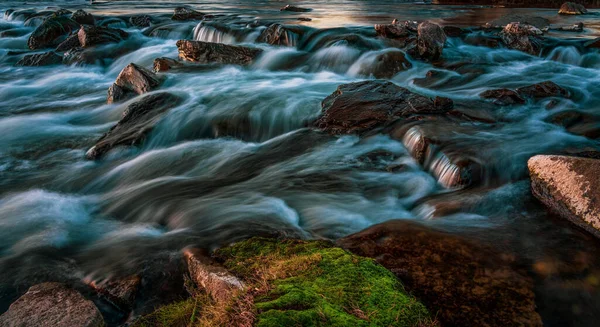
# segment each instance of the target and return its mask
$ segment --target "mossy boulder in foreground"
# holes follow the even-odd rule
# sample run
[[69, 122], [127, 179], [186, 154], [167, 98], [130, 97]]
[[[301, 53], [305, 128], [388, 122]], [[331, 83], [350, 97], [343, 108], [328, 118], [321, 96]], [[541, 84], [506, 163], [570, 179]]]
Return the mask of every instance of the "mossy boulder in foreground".
[[273, 239], [255, 238], [218, 250], [214, 256], [230, 271], [244, 280], [246, 287], [226, 305], [218, 304], [201, 293], [191, 299], [162, 308], [137, 322], [139, 326], [189, 325], [194, 326], [222, 326], [226, 325], [257, 326], [431, 326], [435, 324], [425, 306], [408, 294], [394, 275], [371, 259], [356, 256], [322, 241], [277, 240]]

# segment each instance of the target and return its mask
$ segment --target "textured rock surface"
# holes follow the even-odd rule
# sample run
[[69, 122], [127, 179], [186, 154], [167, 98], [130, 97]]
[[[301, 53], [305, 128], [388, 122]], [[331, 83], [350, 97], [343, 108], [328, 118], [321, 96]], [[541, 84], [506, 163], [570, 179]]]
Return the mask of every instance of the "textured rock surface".
[[432, 312], [437, 312], [437, 317], [443, 326], [542, 326], [541, 317], [536, 313], [532, 281], [520, 273], [512, 269], [503, 257], [484, 247], [452, 235], [436, 231], [409, 221], [393, 220], [372, 227], [339, 240], [338, 245], [358, 255], [373, 258], [379, 263], [397, 275], [409, 291], [425, 303]]
[[541, 98], [550, 97], [563, 97], [568, 98], [570, 95], [569, 91], [568, 91], [555, 83], [551, 81], [545, 81], [543, 82], [524, 87], [519, 88], [516, 90], [520, 95], [537, 99]]
[[123, 114], [122, 119], [97, 141], [97, 142], [86, 154], [86, 159], [97, 159], [104, 155], [105, 153], [118, 146], [130, 146], [140, 144], [144, 140], [146, 135], [158, 122], [164, 113], [180, 104], [182, 98], [169, 93], [163, 92], [148, 95], [129, 105]]
[[30, 36], [27, 43], [29, 48], [33, 50], [38, 49], [56, 46], [59, 43], [63, 41], [65, 37], [73, 31], [79, 29], [79, 24], [71, 19], [63, 16], [51, 17], [45, 20], [41, 25], [36, 28]]
[[492, 90], [488, 90], [481, 93], [480, 96], [485, 99], [494, 99], [494, 104], [504, 106], [518, 104], [522, 104], [526, 101], [515, 91], [508, 89], [494, 89]]
[[219, 63], [226, 64], [249, 65], [262, 53], [261, 49], [240, 46], [236, 46], [217, 43], [212, 43], [199, 41], [179, 40], [177, 43], [180, 58], [188, 61], [200, 63]]
[[500, 34], [501, 39], [509, 48], [525, 52], [534, 55], [538, 55], [541, 49], [542, 40], [541, 39], [542, 31], [534, 26], [520, 23], [510, 23], [504, 28]]
[[134, 26], [142, 28], [150, 26], [152, 22], [152, 18], [150, 16], [146, 15], [135, 15], [129, 18], [129, 22]]
[[222, 302], [226, 302], [230, 300], [239, 292], [243, 290], [244, 284], [236, 277], [223, 267], [212, 261], [211, 257], [197, 249], [186, 249], [184, 252], [184, 257], [187, 263], [190, 276], [197, 286], [205, 290], [215, 301]]
[[578, 15], [587, 13], [586, 9], [583, 5], [572, 2], [566, 2], [561, 5], [561, 6], [558, 13], [560, 14], [567, 15]]
[[135, 93], [139, 95], [146, 93], [156, 88], [160, 85], [161, 81], [152, 71], [133, 63], [131, 63], [123, 69], [118, 76], [113, 85], [109, 88], [107, 98], [107, 103], [113, 103], [128, 97], [127, 93]]
[[82, 25], [78, 32], [78, 37], [80, 45], [84, 48], [107, 43], [114, 43], [119, 42], [127, 38], [129, 34], [123, 30], [112, 28], [107, 27], [86, 25]]
[[587, 158], [547, 155], [538, 155], [529, 159], [528, 164], [531, 178], [532, 192], [537, 198], [553, 211], [600, 238], [600, 160]]
[[136, 275], [132, 275], [124, 278], [114, 278], [100, 282], [95, 281], [90, 283], [90, 286], [94, 288], [98, 292], [108, 299], [108, 301], [112, 303], [124, 311], [128, 311], [133, 307], [141, 280], [140, 276]]
[[424, 58], [432, 60], [435, 60], [442, 56], [442, 52], [447, 38], [443, 29], [438, 25], [427, 21], [419, 24], [418, 27], [418, 36], [417, 47], [419, 55]]
[[50, 52], [38, 54], [26, 55], [20, 60], [16, 64], [16, 66], [39, 66], [56, 65], [62, 63], [62, 57], [51, 50]]
[[66, 39], [57, 46], [56, 51], [61, 52], [66, 52], [74, 48], [82, 47], [79, 41], [79, 37], [77, 33], [72, 33], [74, 34], [69, 35]]
[[95, 19], [93, 15], [84, 11], [84, 10], [79, 9], [72, 14], [71, 19], [82, 25], [95, 25]]
[[401, 117], [406, 117], [413, 114], [437, 114], [446, 112], [448, 108], [444, 102], [443, 107], [437, 107], [431, 99], [412, 92], [387, 81], [373, 80], [340, 85], [336, 91], [322, 101], [323, 112], [313, 125], [332, 134], [361, 133], [383, 125], [388, 122]]
[[72, 327], [76, 326], [85, 327], [100, 327], [104, 326], [104, 321], [101, 314], [92, 301], [87, 300], [78, 292], [59, 283], [44, 283], [33, 286], [22, 296], [10, 306], [9, 310], [0, 316], [0, 326], [7, 327]]
[[290, 5], [289, 4], [285, 6], [281, 8], [280, 7], [280, 11], [284, 11], [299, 12], [309, 12], [313, 9], [300, 7]]
[[378, 54], [374, 57], [372, 62], [365, 63], [360, 69], [358, 74], [368, 76], [372, 75], [376, 78], [380, 78], [387, 79], [392, 77], [398, 73], [406, 70], [412, 67], [411, 62], [406, 57], [405, 53], [399, 50], [395, 50]]
[[202, 13], [186, 7], [179, 7], [175, 8], [174, 13], [172, 17], [172, 20], [184, 21], [187, 20], [200, 20], [204, 18], [205, 14]]
[[296, 45], [295, 44], [294, 36], [293, 32], [287, 30], [283, 25], [279, 24], [271, 24], [268, 28], [261, 33], [256, 42], [265, 43], [273, 45], [292, 46]]
[[155, 59], [153, 63], [153, 70], [155, 73], [167, 71], [177, 67], [182, 67], [183, 63], [175, 59], [165, 57], [161, 57], [156, 59]]
[[404, 24], [401, 24], [398, 20], [394, 20], [391, 24], [376, 24], [374, 27], [377, 34], [379, 36], [390, 38], [403, 38], [409, 36], [409, 31]]

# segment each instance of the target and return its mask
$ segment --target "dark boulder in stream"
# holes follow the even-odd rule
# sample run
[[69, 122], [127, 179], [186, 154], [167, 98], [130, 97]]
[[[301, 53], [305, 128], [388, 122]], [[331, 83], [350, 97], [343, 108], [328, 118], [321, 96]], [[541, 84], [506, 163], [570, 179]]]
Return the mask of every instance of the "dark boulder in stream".
[[439, 25], [427, 21], [419, 24], [418, 27], [418, 39], [417, 46], [418, 52], [421, 57], [426, 59], [435, 60], [440, 58], [447, 38], [445, 32]]
[[187, 7], [178, 7], [174, 9], [174, 13], [171, 19], [174, 20], [180, 21], [191, 20], [201, 20], [204, 18], [205, 14], [202, 13]]
[[84, 48], [93, 46], [101, 44], [112, 43], [116, 43], [126, 39], [129, 35], [128, 33], [122, 30], [108, 27], [97, 26], [87, 25], [82, 25], [78, 33], [78, 37], [80, 45]]
[[558, 14], [565, 15], [579, 15], [587, 13], [587, 11], [585, 7], [581, 4], [572, 2], [566, 2], [561, 5]]
[[121, 71], [114, 83], [109, 90], [108, 93], [107, 103], [113, 103], [128, 97], [128, 93], [134, 93], [140, 95], [151, 91], [160, 85], [161, 81], [156, 75], [156, 74], [149, 70], [133, 63], [131, 63]]
[[534, 26], [520, 23], [510, 23], [504, 27], [500, 34], [502, 41], [510, 48], [534, 55], [538, 55], [542, 46], [542, 41], [541, 36], [543, 32]]
[[412, 63], [407, 58], [405, 52], [398, 50], [391, 51], [388, 51], [375, 55], [370, 62], [366, 62], [359, 68], [358, 74], [366, 76], [370, 76], [371, 75], [379, 79], [388, 79], [400, 72], [412, 68]]
[[162, 92], [148, 95], [129, 105], [124, 112], [121, 120], [96, 142], [94, 146], [87, 151], [86, 158], [92, 160], [101, 158], [105, 153], [118, 146], [132, 146], [142, 143], [145, 137], [158, 122], [163, 115], [169, 110], [179, 105], [183, 101], [180, 97], [170, 93]]
[[200, 63], [216, 63], [242, 65], [242, 66], [251, 64], [262, 52], [261, 49], [242, 46], [236, 46], [223, 44], [198, 41], [182, 40], [178, 40], [177, 45], [179, 52], [179, 57], [184, 60]]
[[78, 33], [74, 33], [70, 35], [67, 38], [57, 46], [56, 51], [61, 52], [65, 52], [75, 48], [81, 47], [81, 45], [79, 39]]
[[83, 10], [79, 9], [72, 14], [71, 19], [82, 25], [95, 25], [95, 19], [93, 15]]
[[340, 85], [337, 90], [323, 100], [322, 105], [323, 110], [321, 116], [313, 123], [316, 127], [333, 134], [362, 133], [381, 126], [396, 119], [416, 114], [440, 114], [449, 111], [446, 101], [438, 101], [439, 106], [431, 99], [412, 92], [393, 83], [379, 80], [371, 80]]
[[494, 99], [493, 103], [501, 106], [505, 106], [525, 103], [525, 101], [516, 91], [504, 88], [505, 89], [494, 89], [485, 91], [479, 94], [481, 98], [488, 99]]
[[392, 220], [372, 227], [339, 240], [336, 244], [347, 250], [358, 255], [372, 258], [398, 276], [408, 290], [427, 305], [432, 312], [437, 312], [437, 317], [444, 326], [542, 326], [542, 321], [536, 310], [532, 280], [522, 273], [512, 268], [510, 260], [504, 255], [481, 245], [453, 235], [431, 229], [413, 222], [398, 220]]
[[62, 64], [62, 57], [54, 52], [50, 50], [49, 52], [37, 54], [26, 55], [14, 65], [18, 66], [44, 66]]
[[152, 18], [148, 15], [134, 15], [129, 18], [129, 20], [130, 24], [137, 27], [142, 28], [150, 26], [152, 22]]
[[406, 37], [410, 35], [410, 33], [407, 27], [396, 19], [395, 18], [391, 24], [375, 24], [374, 28], [378, 36], [389, 38], [402, 38]]
[[294, 33], [286, 29], [283, 25], [279, 24], [272, 24], [261, 33], [256, 42], [262, 43], [266, 43], [272, 45], [291, 46], [295, 45]]
[[71, 19], [63, 16], [51, 17], [45, 20], [40, 26], [36, 28], [30, 36], [27, 43], [29, 48], [33, 50], [52, 47], [63, 41], [72, 31], [79, 29], [80, 25]]
[[570, 97], [570, 92], [555, 83], [551, 81], [545, 81], [543, 82], [524, 87], [518, 88], [516, 91], [523, 96], [530, 97], [536, 99], [548, 97], [562, 97], [566, 98]]

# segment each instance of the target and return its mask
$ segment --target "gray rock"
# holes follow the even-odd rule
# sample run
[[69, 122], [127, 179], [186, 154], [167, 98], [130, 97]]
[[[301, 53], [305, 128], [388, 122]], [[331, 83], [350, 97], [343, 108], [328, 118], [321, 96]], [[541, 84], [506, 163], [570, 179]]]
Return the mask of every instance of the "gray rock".
[[439, 25], [427, 21], [419, 24], [418, 27], [418, 37], [417, 46], [418, 52], [421, 57], [426, 59], [435, 60], [440, 58], [447, 38], [445, 33]]
[[572, 2], [566, 2], [561, 5], [561, 6], [558, 13], [564, 15], [578, 15], [587, 13], [587, 11], [585, 7], [581, 4], [576, 3]]

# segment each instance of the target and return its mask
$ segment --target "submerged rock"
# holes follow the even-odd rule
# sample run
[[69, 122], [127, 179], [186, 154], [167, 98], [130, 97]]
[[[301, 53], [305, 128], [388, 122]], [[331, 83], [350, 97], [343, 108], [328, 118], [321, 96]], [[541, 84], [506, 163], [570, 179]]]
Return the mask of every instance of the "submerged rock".
[[280, 11], [284, 11], [299, 12], [309, 12], [313, 10], [309, 8], [305, 8], [289, 5], [289, 4], [285, 6], [281, 8], [280, 7]]
[[80, 9], [78, 10], [72, 14], [71, 19], [82, 25], [95, 25], [95, 20], [93, 15], [83, 10]]
[[43, 283], [31, 287], [28, 291], [15, 302], [10, 307], [5, 313], [0, 316], [0, 325], [5, 326], [34, 327], [71, 327], [75, 326], [88, 327], [100, 327], [104, 326], [104, 321], [100, 312], [96, 307], [92, 301], [87, 300], [78, 292], [59, 283]]
[[600, 238], [600, 160], [596, 159], [550, 155], [538, 155], [529, 159], [528, 166], [531, 178], [532, 194], [553, 211], [596, 236]]
[[201, 288], [210, 295], [212, 299], [218, 302], [225, 303], [233, 299], [238, 293], [244, 289], [244, 284], [226, 269], [212, 260], [209, 256], [198, 249], [186, 249], [184, 252], [184, 257], [187, 263], [189, 274], [197, 286]]
[[51, 17], [45, 20], [40, 26], [36, 28], [30, 36], [27, 43], [29, 48], [33, 50], [44, 48], [52, 47], [63, 41], [65, 37], [73, 31], [77, 30], [80, 26], [78, 23], [69, 18], [62, 16], [57, 17]]
[[389, 38], [402, 38], [406, 37], [410, 35], [408, 28], [403, 24], [402, 24], [396, 19], [390, 24], [375, 24], [374, 28], [378, 36]]
[[199, 41], [179, 40], [177, 43], [180, 58], [188, 61], [200, 63], [216, 63], [242, 65], [249, 65], [262, 53], [262, 49], [240, 46], [236, 46], [216, 43], [212, 43]]
[[84, 48], [94, 46], [101, 44], [110, 43], [116, 43], [126, 39], [129, 35], [128, 33], [122, 30], [108, 27], [97, 26], [87, 25], [82, 25], [77, 34], [79, 41], [80, 45]]
[[447, 38], [443, 30], [439, 25], [427, 21], [419, 24], [418, 27], [418, 34], [417, 47], [419, 55], [423, 58], [431, 60], [436, 60], [440, 58]]
[[510, 23], [504, 28], [500, 34], [502, 40], [509, 48], [528, 53], [532, 55], [538, 55], [541, 49], [542, 44], [541, 35], [543, 34], [541, 30], [531, 25], [518, 23]]
[[488, 28], [503, 29], [509, 24], [516, 22], [523, 24], [526, 24], [534, 26], [540, 29], [546, 28], [550, 25], [550, 21], [548, 19], [538, 16], [525, 15], [513, 14], [508, 14], [510, 15], [505, 15], [492, 21], [485, 24], [483, 28]]
[[113, 103], [127, 98], [128, 97], [127, 93], [135, 93], [139, 95], [149, 92], [159, 86], [161, 82], [156, 75], [152, 71], [130, 62], [120, 73], [114, 83], [109, 89], [108, 94], [107, 103]]
[[137, 27], [142, 28], [150, 26], [152, 22], [152, 18], [150, 16], [146, 15], [134, 15], [129, 18], [129, 20], [130, 24]]
[[412, 92], [393, 83], [379, 80], [373, 80], [340, 85], [336, 91], [322, 101], [323, 110], [319, 118], [315, 121], [314, 126], [333, 134], [361, 133], [383, 125], [398, 118], [405, 117], [414, 114], [438, 114], [448, 112], [447, 103], [439, 102], [443, 107], [438, 107], [431, 99]]
[[561, 5], [558, 14], [567, 15], [578, 15], [587, 13], [587, 11], [585, 7], [581, 4], [576, 3], [572, 2], [566, 2]]
[[587, 48], [600, 48], [600, 37], [586, 42], [584, 45]]
[[148, 133], [156, 124], [160, 119], [164, 113], [180, 104], [183, 99], [170, 93], [162, 92], [148, 95], [129, 105], [123, 114], [122, 119], [97, 141], [97, 143], [85, 153], [87, 159], [92, 160], [101, 158], [105, 153], [118, 146], [130, 146], [142, 143]]
[[505, 106], [525, 103], [525, 101], [516, 91], [508, 89], [494, 89], [488, 90], [483, 92], [478, 95], [485, 99], [494, 99], [494, 104]]
[[71, 50], [71, 49], [81, 47], [81, 45], [79, 41], [79, 37], [77, 33], [73, 33], [57, 46], [56, 51], [61, 52], [65, 52]]
[[266, 43], [271, 45], [294, 46], [295, 44], [294, 33], [286, 29], [283, 25], [279, 24], [272, 24], [261, 33], [256, 42], [261, 43]]
[[37, 54], [26, 55], [14, 65], [18, 66], [40, 66], [55, 65], [62, 64], [62, 57], [54, 52], [50, 51], [45, 53]]
[[469, 31], [458, 27], [452, 26], [443, 26], [443, 30], [447, 37], [460, 37], [467, 33]]
[[368, 63], [361, 68], [358, 73], [361, 75], [368, 76], [372, 75], [376, 78], [388, 79], [400, 72], [411, 68], [412, 66], [411, 62], [406, 57], [405, 52], [398, 50], [392, 50], [394, 51], [389, 51], [376, 55], [373, 59], [373, 61]]
[[536, 99], [548, 97], [563, 97], [567, 98], [570, 97], [570, 92], [555, 83], [551, 81], [545, 81], [543, 82], [524, 87], [518, 88], [516, 90], [520, 95]]
[[178, 7], [174, 9], [174, 13], [171, 19], [174, 20], [182, 21], [189, 20], [201, 20], [204, 18], [205, 14], [202, 13], [186, 7]]
[[412, 222], [399, 220], [391, 220], [338, 240], [337, 244], [355, 254], [372, 258], [398, 276], [408, 290], [424, 302], [444, 326], [542, 326], [542, 321], [536, 310], [533, 283], [528, 277], [512, 269], [503, 256], [487, 248], [455, 236], [430, 229]]

